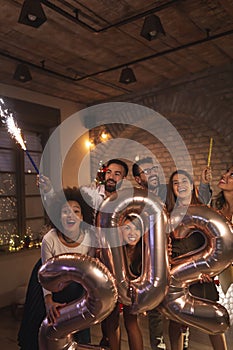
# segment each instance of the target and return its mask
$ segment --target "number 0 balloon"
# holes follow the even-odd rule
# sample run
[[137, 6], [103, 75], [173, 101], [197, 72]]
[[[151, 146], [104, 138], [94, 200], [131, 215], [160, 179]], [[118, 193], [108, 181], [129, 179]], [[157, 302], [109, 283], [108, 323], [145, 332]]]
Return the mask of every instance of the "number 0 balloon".
[[[153, 308], [159, 304], [163, 299], [167, 291], [169, 282], [169, 271], [167, 249], [167, 242], [166, 231], [167, 219], [163, 204], [158, 197], [146, 191], [135, 188], [133, 193], [128, 189], [120, 191], [106, 200], [103, 204], [100, 209], [98, 224], [101, 228], [100, 238], [103, 248], [103, 260], [115, 277], [117, 285], [120, 300], [123, 304], [132, 306], [132, 312], [143, 312]], [[142, 262], [142, 271], [140, 276], [133, 279], [128, 266], [127, 259], [119, 230], [124, 218], [131, 213], [140, 216], [142, 220], [144, 229], [142, 238], [145, 246]]]

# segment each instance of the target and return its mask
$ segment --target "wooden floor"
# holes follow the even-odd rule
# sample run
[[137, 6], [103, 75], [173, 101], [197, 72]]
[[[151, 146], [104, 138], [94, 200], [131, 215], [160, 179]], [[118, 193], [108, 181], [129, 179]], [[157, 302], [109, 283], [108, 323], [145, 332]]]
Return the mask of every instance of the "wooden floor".
[[[20, 322], [20, 310], [16, 313], [12, 312], [11, 308], [7, 307], [8, 308], [0, 309], [0, 339], [1, 349], [8, 350], [18, 350], [17, 341], [17, 333], [19, 328]], [[190, 337], [189, 350], [212, 350], [209, 340], [208, 335], [205, 334], [191, 327], [190, 333]], [[140, 324], [143, 331], [144, 345], [144, 350], [151, 350], [149, 343], [149, 337], [147, 323], [147, 317], [143, 316], [140, 316]], [[101, 336], [100, 328], [99, 324], [91, 328], [92, 338], [92, 344], [98, 344]], [[231, 326], [227, 333], [228, 350], [233, 350], [233, 326]], [[127, 337], [123, 325], [122, 327], [122, 345], [121, 350], [128, 350]], [[167, 345], [167, 350], [170, 350], [169, 344], [167, 336], [167, 330], [168, 322], [165, 322], [165, 329], [164, 334]]]

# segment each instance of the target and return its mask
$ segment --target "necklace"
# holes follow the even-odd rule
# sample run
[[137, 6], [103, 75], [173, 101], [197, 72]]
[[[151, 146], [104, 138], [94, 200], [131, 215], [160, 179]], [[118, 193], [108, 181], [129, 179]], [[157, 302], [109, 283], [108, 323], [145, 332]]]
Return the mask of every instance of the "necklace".
[[69, 244], [81, 244], [79, 243], [83, 240], [84, 234], [82, 233], [78, 236], [76, 240], [73, 240], [65, 235], [66, 234], [61, 233], [61, 235], [64, 241]]
[[64, 234], [62, 232], [62, 237], [65, 242], [68, 243], [75, 243], [75, 241], [74, 241], [69, 238]]

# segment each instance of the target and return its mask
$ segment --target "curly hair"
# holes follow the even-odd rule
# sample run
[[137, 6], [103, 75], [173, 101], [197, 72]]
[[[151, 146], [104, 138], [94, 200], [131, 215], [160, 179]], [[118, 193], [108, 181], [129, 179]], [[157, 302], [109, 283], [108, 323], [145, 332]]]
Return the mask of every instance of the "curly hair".
[[92, 225], [94, 216], [94, 211], [91, 205], [91, 198], [88, 194], [83, 192], [81, 188], [73, 187], [68, 187], [63, 190], [57, 193], [52, 200], [51, 207], [49, 211], [50, 216], [51, 226], [61, 231], [62, 228], [61, 223], [61, 211], [64, 204], [70, 201], [74, 201], [80, 204], [81, 211], [83, 218], [82, 229], [89, 225]]

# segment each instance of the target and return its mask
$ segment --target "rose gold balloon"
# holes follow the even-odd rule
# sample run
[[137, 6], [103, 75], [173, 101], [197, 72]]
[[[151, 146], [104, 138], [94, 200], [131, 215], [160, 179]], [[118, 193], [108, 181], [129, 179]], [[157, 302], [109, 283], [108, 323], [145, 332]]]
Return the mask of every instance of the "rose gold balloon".
[[203, 299], [196, 298], [190, 294], [188, 288], [190, 284], [199, 281], [202, 273], [207, 274], [212, 277], [217, 275], [229, 265], [233, 259], [233, 231], [231, 223], [226, 220], [226, 218], [213, 209], [203, 205], [193, 205], [188, 208], [181, 208], [173, 211], [172, 216], [170, 221], [171, 229], [174, 233], [175, 238], [184, 238], [189, 236], [196, 231], [203, 234], [205, 239], [205, 244], [201, 248], [173, 260], [173, 267], [171, 270], [171, 281], [169, 291], [162, 304], [163, 309], [163, 313], [172, 319], [198, 328], [207, 333], [214, 334], [224, 332], [229, 326], [229, 317], [226, 309], [220, 304]]
[[[163, 204], [160, 199], [147, 191], [135, 188], [132, 194], [132, 189], [124, 189], [110, 196], [101, 206], [97, 222], [98, 226], [101, 227], [100, 232], [101, 243], [104, 248], [102, 249], [103, 261], [113, 274], [116, 280], [120, 300], [123, 304], [132, 306], [132, 313], [144, 312], [157, 306], [163, 299], [167, 291], [169, 282], [169, 270], [167, 250], [167, 238], [165, 233], [167, 222], [167, 218]], [[130, 272], [125, 251], [119, 229], [126, 216], [134, 214], [141, 219], [143, 230], [145, 248], [142, 255], [142, 271], [140, 276], [136, 279]]]
[[40, 328], [39, 337], [39, 346], [40, 350], [49, 350], [68, 349], [73, 344], [71, 333], [87, 328], [101, 321], [108, 316], [114, 308], [118, 296], [115, 281], [108, 269], [97, 259], [87, 256], [79, 254], [63, 254], [48, 260], [41, 268], [39, 272], [39, 280], [43, 287], [54, 292], [62, 290], [69, 282], [74, 281], [81, 283], [87, 293], [80, 299], [72, 302], [60, 309], [60, 316], [55, 324], [48, 324], [47, 317], [43, 322]]

